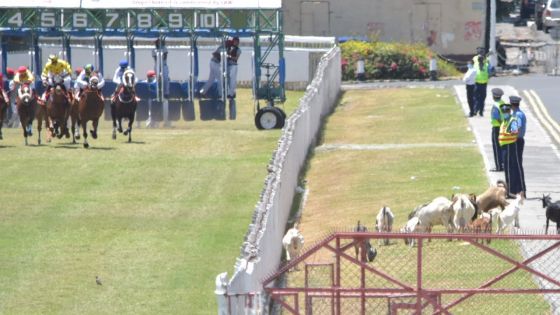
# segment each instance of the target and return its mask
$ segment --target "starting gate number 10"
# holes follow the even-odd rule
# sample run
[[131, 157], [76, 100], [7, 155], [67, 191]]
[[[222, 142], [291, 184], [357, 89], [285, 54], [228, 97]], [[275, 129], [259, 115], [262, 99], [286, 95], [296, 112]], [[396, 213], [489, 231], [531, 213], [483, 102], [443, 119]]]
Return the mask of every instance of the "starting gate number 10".
[[[57, 25], [56, 12], [41, 12], [39, 17], [40, 19], [39, 27], [56, 27]], [[153, 25], [153, 16], [149, 13], [138, 13], [136, 16], [136, 27], [141, 28], [151, 28]], [[72, 15], [72, 26], [76, 28], [84, 28], [88, 27], [88, 14], [81, 12], [74, 12]], [[169, 13], [167, 23], [168, 27], [173, 28], [183, 28], [183, 14], [179, 13]], [[105, 28], [111, 28], [120, 27], [117, 22], [121, 14], [114, 12], [107, 12], [105, 15]], [[214, 14], [201, 14], [200, 19], [200, 26], [209, 28], [216, 27], [216, 19]], [[19, 27], [23, 27], [23, 18], [21, 10], [8, 18], [7, 22], [10, 26]]]

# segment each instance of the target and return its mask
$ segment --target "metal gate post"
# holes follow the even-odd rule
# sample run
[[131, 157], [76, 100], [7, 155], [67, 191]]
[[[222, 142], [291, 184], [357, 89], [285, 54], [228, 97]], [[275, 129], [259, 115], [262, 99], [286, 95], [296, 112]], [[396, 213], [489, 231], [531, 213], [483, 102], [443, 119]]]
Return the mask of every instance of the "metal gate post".
[[416, 309], [416, 313], [417, 315], [421, 315], [422, 313], [422, 304], [421, 306], [422, 301], [421, 297], [422, 285], [422, 262], [423, 256], [422, 258], [423, 239], [422, 237], [418, 237], [417, 256], [417, 294]]
[[340, 237], [338, 234], [336, 237], [336, 268], [335, 281], [334, 285], [336, 292], [336, 315], [340, 315], [341, 314], [340, 305], [340, 275], [341, 271], [340, 264], [341, 263], [340, 258]]

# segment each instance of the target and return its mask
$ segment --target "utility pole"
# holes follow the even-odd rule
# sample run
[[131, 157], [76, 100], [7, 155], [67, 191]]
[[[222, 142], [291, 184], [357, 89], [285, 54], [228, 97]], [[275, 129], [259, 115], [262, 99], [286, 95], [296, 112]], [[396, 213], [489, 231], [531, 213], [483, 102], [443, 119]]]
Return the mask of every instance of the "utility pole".
[[497, 11], [496, 4], [496, 0], [490, 0], [490, 25], [489, 44], [490, 62], [493, 67], [497, 66], [497, 62], [496, 41], [496, 15]]

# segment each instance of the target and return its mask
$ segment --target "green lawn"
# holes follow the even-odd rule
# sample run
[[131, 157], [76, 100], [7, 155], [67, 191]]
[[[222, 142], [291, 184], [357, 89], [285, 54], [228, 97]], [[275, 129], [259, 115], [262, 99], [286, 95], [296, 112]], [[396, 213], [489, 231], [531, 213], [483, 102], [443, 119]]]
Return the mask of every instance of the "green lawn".
[[[216, 314], [214, 277], [220, 272], [227, 271], [231, 274], [267, 172], [266, 167], [279, 138], [280, 130], [259, 131], [254, 127], [252, 103], [248, 89], [239, 93], [237, 121], [204, 121], [180, 122], [168, 129], [133, 129], [133, 143], [128, 144], [121, 134], [116, 141], [112, 140], [109, 122], [102, 122], [97, 140], [90, 139], [90, 149], [83, 149], [81, 144], [72, 145], [68, 139], [54, 140], [49, 144], [37, 146], [35, 134], [30, 140], [31, 146], [24, 146], [21, 129], [4, 129], [4, 140], [0, 140], [0, 178], [3, 186], [0, 192], [0, 314]], [[303, 92], [289, 92], [285, 110], [289, 113], [295, 109]], [[103, 286], [96, 285], [95, 275], [101, 276]]]

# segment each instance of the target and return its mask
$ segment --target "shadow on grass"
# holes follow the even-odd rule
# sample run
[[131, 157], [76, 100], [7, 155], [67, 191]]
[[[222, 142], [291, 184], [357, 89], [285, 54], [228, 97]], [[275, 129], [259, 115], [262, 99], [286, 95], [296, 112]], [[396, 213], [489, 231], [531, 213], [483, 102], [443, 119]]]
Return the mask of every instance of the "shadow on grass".
[[12, 148], [16, 146], [14, 145], [0, 145], [0, 149], [5, 148]]
[[127, 144], [146, 144], [146, 142], [144, 141], [135, 141], [133, 139], [130, 143], [127, 141], [123, 143]]
[[90, 147], [86, 149], [86, 148], [83, 149], [88, 150], [103, 150], [107, 151], [114, 150], [116, 149], [113, 147], [102, 147], [90, 146]]

